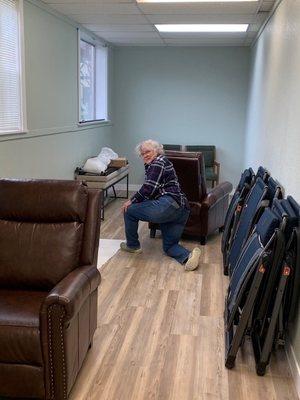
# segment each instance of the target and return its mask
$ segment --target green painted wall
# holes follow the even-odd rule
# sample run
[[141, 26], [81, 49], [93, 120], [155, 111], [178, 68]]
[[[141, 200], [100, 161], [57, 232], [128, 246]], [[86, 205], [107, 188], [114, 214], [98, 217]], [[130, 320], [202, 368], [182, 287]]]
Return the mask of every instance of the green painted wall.
[[92, 155], [99, 153], [102, 146], [111, 144], [111, 126], [96, 126], [84, 129], [77, 127], [77, 28], [30, 2], [25, 0], [24, 9], [25, 53], [27, 118], [29, 132], [21, 135], [0, 136], [0, 169], [2, 177], [51, 178], [72, 179], [74, 169]]
[[131, 183], [141, 183], [143, 179], [143, 166], [134, 153], [134, 148], [137, 143], [149, 137], [164, 143], [193, 144], [214, 144], [217, 148], [217, 157], [221, 164], [221, 180], [228, 180], [237, 185], [243, 165], [244, 141], [248, 87], [250, 49], [245, 47], [176, 47], [171, 48], [145, 47], [120, 47], [114, 51], [114, 87], [113, 92], [115, 116], [114, 121], [114, 146], [119, 153], [127, 156], [132, 165]]

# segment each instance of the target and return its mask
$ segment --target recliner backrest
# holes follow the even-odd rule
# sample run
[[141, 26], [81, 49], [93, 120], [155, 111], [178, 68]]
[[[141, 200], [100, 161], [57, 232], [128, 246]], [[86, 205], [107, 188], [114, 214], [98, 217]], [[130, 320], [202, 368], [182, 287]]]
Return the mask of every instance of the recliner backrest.
[[[87, 186], [74, 181], [24, 180], [0, 180], [0, 287], [27, 289], [49, 290], [53, 287], [66, 275], [80, 265], [94, 257], [88, 249], [83, 250], [83, 240], [86, 241], [85, 225], [87, 209], [89, 198]], [[89, 239], [94, 239], [91, 234]]]
[[176, 172], [180, 185], [183, 191], [186, 195], [189, 201], [194, 202], [201, 202], [207, 194], [206, 187], [205, 175], [204, 170], [205, 170], [204, 159], [202, 153], [192, 152], [166, 151], [166, 156], [172, 163]]

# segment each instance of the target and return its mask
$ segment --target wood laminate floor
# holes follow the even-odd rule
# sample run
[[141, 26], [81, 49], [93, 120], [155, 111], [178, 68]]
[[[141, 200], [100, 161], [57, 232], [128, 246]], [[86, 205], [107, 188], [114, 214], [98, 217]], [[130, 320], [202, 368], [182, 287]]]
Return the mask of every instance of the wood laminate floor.
[[[118, 251], [112, 259], [105, 264], [101, 271], [102, 279], [99, 292], [98, 315], [98, 327], [95, 333], [93, 346], [89, 352], [70, 396], [70, 400], [219, 400], [265, 400], [293, 400], [298, 398], [294, 386], [284, 351], [279, 351], [272, 359], [266, 375], [262, 378], [256, 375], [251, 346], [247, 341], [238, 355], [235, 368], [229, 371], [224, 366], [224, 335], [223, 316], [224, 298], [228, 280], [222, 273], [222, 261], [220, 249], [220, 234], [210, 237], [206, 246], [201, 246], [202, 252], [199, 270], [186, 273], [179, 264], [162, 253], [160, 238], [150, 239], [147, 224], [140, 223], [140, 235], [143, 251], [139, 256]], [[117, 200], [107, 206], [101, 229], [101, 239], [124, 239], [123, 219], [120, 210], [121, 201]], [[193, 241], [182, 241], [187, 248], [192, 249], [197, 243]]]

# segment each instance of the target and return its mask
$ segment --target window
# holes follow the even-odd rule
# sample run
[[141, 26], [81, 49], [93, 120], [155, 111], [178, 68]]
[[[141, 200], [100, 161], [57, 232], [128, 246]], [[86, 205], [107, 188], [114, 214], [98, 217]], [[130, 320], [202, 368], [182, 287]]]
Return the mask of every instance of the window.
[[108, 49], [94, 39], [82, 32], [79, 32], [79, 124], [105, 121], [108, 119], [107, 112], [107, 86], [108, 75], [107, 71], [108, 55]]
[[0, 134], [16, 133], [25, 131], [25, 104], [23, 72], [23, 34], [22, 30], [23, 26], [22, 15], [23, 5], [21, 1], [13, 0], [0, 0]]

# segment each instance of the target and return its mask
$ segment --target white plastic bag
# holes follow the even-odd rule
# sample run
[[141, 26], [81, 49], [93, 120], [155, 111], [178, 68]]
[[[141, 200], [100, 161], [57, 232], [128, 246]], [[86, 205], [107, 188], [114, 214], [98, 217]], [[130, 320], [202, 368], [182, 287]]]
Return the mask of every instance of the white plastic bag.
[[109, 159], [109, 163], [110, 161], [110, 160], [118, 158], [118, 154], [114, 152], [111, 148], [105, 147], [104, 146], [101, 150], [101, 151], [98, 156], [100, 159], [105, 158]]
[[104, 172], [112, 159], [114, 159], [118, 158], [118, 154], [113, 151], [112, 149], [106, 147], [102, 147], [101, 151], [97, 157], [89, 158], [85, 163], [82, 169], [86, 172], [95, 173], [99, 173]]
[[95, 158], [89, 158], [85, 163], [83, 167], [83, 170], [86, 172], [95, 173], [99, 173], [104, 172], [107, 168], [107, 164], [103, 163], [98, 157], [93, 157]]

